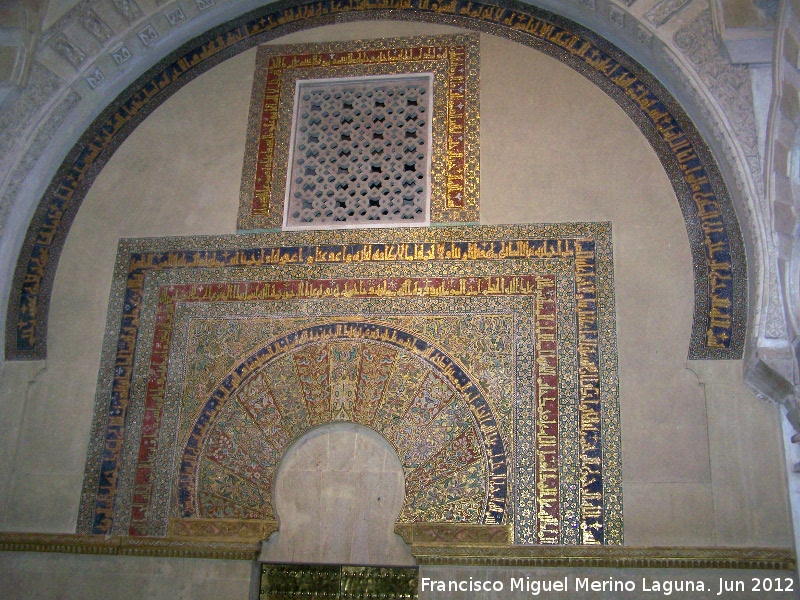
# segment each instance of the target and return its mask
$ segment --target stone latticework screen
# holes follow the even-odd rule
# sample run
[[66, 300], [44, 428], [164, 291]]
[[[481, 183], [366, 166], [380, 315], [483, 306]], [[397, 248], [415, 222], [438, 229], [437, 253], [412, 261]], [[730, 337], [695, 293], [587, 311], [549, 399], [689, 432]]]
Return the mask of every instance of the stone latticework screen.
[[[477, 36], [458, 35], [289, 46], [259, 46], [249, 116], [237, 228], [241, 231], [280, 228], [295, 229], [411, 225], [434, 223], [477, 223], [479, 219], [479, 46]], [[352, 104], [334, 96], [345, 91], [354, 95], [364, 94]], [[312, 105], [309, 89], [321, 92]], [[381, 96], [384, 100], [370, 101], [370, 93]]]
[[429, 221], [430, 169], [430, 141], [432, 106], [432, 77], [429, 73], [414, 76], [360, 77], [337, 80], [297, 81], [294, 105], [294, 117], [290, 148], [291, 155], [284, 212], [284, 229], [294, 229], [345, 226], [393, 226], [426, 225]]
[[374, 429], [393, 446], [404, 469], [406, 495], [399, 522], [469, 524], [509, 527], [515, 544], [618, 544], [622, 542], [619, 422], [610, 227], [604, 224], [564, 224], [547, 226], [374, 229], [125, 241], [120, 245], [96, 401], [96, 409], [79, 519], [81, 533], [163, 537], [175, 520], [221, 522], [228, 531], [232, 520], [274, 522], [271, 481], [284, 450], [311, 428], [334, 421], [354, 422]]

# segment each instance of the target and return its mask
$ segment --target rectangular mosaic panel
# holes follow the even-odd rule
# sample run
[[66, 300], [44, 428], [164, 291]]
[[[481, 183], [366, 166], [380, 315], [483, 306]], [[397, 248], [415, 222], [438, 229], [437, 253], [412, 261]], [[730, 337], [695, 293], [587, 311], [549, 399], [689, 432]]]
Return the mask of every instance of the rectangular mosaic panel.
[[[237, 227], [241, 230], [288, 228], [332, 228], [354, 223], [385, 226], [448, 222], [479, 222], [479, 52], [477, 36], [454, 36], [420, 37], [290, 46], [265, 45], [258, 48], [247, 134]], [[311, 105], [295, 92], [309, 86], [334, 92], [343, 86], [354, 89], [375, 78], [388, 78], [395, 86], [401, 77], [430, 79], [431, 93], [424, 106], [419, 84], [410, 99], [370, 98], [370, 103], [331, 97]], [[430, 197], [423, 219], [414, 209], [421, 174], [427, 177], [422, 194]], [[306, 125], [305, 137], [292, 137], [292, 122]], [[313, 164], [325, 157], [326, 166], [295, 164], [307, 154]], [[417, 157], [422, 140], [427, 147], [422, 159]], [[291, 207], [285, 215], [286, 200]]]
[[80, 532], [165, 536], [170, 519], [272, 519], [270, 480], [283, 449], [311, 426], [337, 420], [358, 422], [379, 431], [395, 448], [406, 472], [406, 502], [399, 521], [511, 525], [515, 544], [613, 544], [622, 542], [620, 465], [610, 228], [602, 223], [543, 226], [347, 231], [123, 241], [119, 252], [98, 389], [93, 434], [81, 503]]

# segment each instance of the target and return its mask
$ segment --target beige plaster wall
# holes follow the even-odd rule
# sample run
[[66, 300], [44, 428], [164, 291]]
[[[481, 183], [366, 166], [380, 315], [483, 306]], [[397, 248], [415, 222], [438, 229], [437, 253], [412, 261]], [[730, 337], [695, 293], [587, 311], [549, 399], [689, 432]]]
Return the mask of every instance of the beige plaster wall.
[[20, 553], [1, 552], [0, 557], [0, 597], [7, 599], [105, 600], [111, 598], [118, 600], [166, 599], [173, 600], [211, 600], [228, 599], [245, 600], [249, 598], [253, 566], [249, 561], [111, 556], [73, 555], [41, 553]]
[[[663, 592], [653, 592], [657, 582], [663, 588], [667, 581], [673, 582], [673, 590], [689, 581], [697, 590], [702, 581], [707, 592], [674, 592], [666, 595], [671, 599], [680, 600], [726, 599], [757, 600], [766, 597], [776, 600], [789, 600], [797, 597], [791, 592], [752, 592], [753, 578], [770, 580], [774, 588], [798, 590], [796, 573], [784, 571], [721, 569], [648, 569], [574, 568], [567, 571], [551, 568], [422, 566], [419, 570], [419, 580], [427, 579], [426, 587], [418, 592], [420, 600], [528, 600], [532, 598], [574, 598], [590, 600], [647, 599], [664, 596]], [[209, 560], [172, 558], [124, 557], [22, 553], [0, 553], [0, 571], [6, 575], [0, 579], [0, 597], [13, 599], [54, 598], [61, 600], [129, 599], [170, 600], [217, 600], [222, 598], [236, 600], [254, 599], [251, 576], [253, 565], [248, 561]], [[577, 579], [586, 579], [591, 582], [632, 582], [636, 590], [630, 592], [576, 591]], [[434, 592], [438, 581], [459, 583], [482, 582], [503, 586], [502, 591]], [[527, 590], [511, 589], [515, 581], [563, 582], [566, 577], [567, 593], [558, 591], [536, 595]], [[718, 595], [721, 580], [732, 590], [739, 581], [745, 591]]]
[[[622, 425], [625, 540], [631, 545], [791, 545], [776, 407], [761, 404], [742, 386], [738, 362], [721, 369], [709, 368], [701, 379], [686, 367], [692, 308], [692, 268], [685, 228], [667, 177], [645, 139], [616, 104], [578, 74], [543, 54], [501, 38], [481, 35], [481, 198], [483, 223], [610, 220], [613, 224]], [[179, 91], [130, 136], [106, 166], [83, 203], [61, 257], [51, 304], [48, 360], [43, 365], [3, 364], [2, 385], [0, 452], [10, 460], [0, 462], [0, 529], [72, 532], [76, 519], [116, 245], [119, 237], [230, 233], [234, 232], [247, 115], [255, 52], [251, 50], [218, 66]], [[281, 43], [440, 33], [454, 30], [425, 23], [344, 23], [288, 36]], [[759, 502], [751, 490], [770, 490]]]

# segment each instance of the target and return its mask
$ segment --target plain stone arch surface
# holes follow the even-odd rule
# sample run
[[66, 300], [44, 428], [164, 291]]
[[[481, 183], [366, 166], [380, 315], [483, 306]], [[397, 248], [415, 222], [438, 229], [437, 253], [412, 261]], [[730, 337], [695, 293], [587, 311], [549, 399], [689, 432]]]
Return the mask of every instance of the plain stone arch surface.
[[309, 431], [299, 438], [286, 450], [275, 473], [273, 483], [273, 503], [279, 522], [279, 529], [262, 547], [261, 562], [327, 563], [369, 565], [411, 565], [416, 564], [406, 545], [394, 531], [394, 525], [403, 505], [405, 492], [403, 470], [396, 452], [386, 439], [370, 428], [355, 423], [340, 422], [324, 424]]

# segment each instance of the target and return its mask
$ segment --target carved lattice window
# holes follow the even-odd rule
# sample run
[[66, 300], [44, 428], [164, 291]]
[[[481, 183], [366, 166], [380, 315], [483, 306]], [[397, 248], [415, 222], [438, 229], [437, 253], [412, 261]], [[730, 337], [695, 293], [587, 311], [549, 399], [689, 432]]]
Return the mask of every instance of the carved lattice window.
[[430, 220], [430, 163], [432, 103], [432, 74], [422, 73], [413, 75], [358, 77], [341, 79], [301, 80], [296, 85], [284, 219], [284, 228], [352, 227], [427, 225]]

